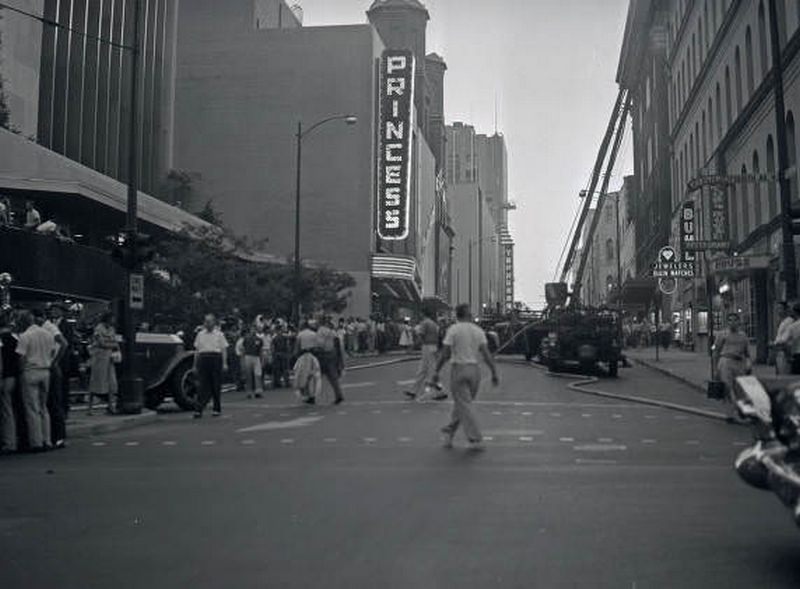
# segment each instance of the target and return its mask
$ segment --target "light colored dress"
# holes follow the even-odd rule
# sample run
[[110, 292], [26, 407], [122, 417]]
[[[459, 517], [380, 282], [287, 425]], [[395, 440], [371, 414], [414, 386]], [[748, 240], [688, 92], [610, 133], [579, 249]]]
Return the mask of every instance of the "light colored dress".
[[747, 336], [739, 332], [733, 333], [729, 332], [719, 337], [715, 345], [715, 350], [718, 360], [717, 367], [719, 380], [725, 383], [727, 393], [732, 401], [734, 390], [733, 386], [737, 377], [742, 376], [746, 373], [749, 356], [749, 340]]
[[[90, 395], [109, 395], [109, 407], [114, 407], [118, 390], [115, 366], [112, 357], [113, 352], [118, 351], [119, 347], [116, 337], [116, 333], [114, 328], [101, 323], [96, 326], [93, 333], [91, 345], [91, 371], [89, 389]], [[90, 409], [92, 404], [92, 399], [90, 399]]]

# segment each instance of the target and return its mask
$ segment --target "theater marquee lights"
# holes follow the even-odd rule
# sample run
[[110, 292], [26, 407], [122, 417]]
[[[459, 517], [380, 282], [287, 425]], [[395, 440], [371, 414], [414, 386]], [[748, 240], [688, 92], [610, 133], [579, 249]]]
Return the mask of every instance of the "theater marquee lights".
[[411, 176], [410, 172], [413, 124], [415, 62], [412, 52], [403, 50], [385, 50], [381, 60], [379, 145], [378, 164], [378, 236], [385, 240], [405, 240], [409, 233]]

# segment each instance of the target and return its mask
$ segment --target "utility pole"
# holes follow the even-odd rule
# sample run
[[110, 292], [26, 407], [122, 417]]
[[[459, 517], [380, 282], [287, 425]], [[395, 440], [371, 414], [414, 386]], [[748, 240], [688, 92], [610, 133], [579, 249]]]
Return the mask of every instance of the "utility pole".
[[295, 207], [294, 280], [294, 300], [292, 312], [293, 320], [297, 333], [300, 329], [300, 315], [301, 283], [302, 274], [301, 269], [300, 247], [301, 243], [300, 238], [301, 215], [300, 211], [301, 201], [301, 175], [302, 153], [302, 140], [303, 136], [302, 123], [300, 120], [297, 125], [296, 142], [296, 184]]
[[782, 238], [783, 278], [785, 285], [785, 300], [789, 301], [797, 299], [797, 280], [796, 259], [794, 245], [794, 236], [792, 228], [792, 218], [790, 184], [786, 174], [788, 166], [788, 151], [782, 70], [781, 45], [778, 24], [778, 16], [776, 0], [768, 0], [769, 9], [770, 31], [772, 54], [772, 72], [774, 83], [774, 96], [775, 108], [778, 164], [777, 168], [780, 193]]
[[[133, 11], [133, 36], [131, 52], [131, 83], [129, 129], [126, 234], [126, 242], [133, 256], [139, 243], [138, 234], [139, 134], [140, 133], [138, 112], [139, 106], [138, 95], [140, 38], [140, 0], [134, 0]], [[134, 268], [128, 267], [126, 271], [126, 290], [124, 298], [124, 338], [123, 342], [124, 350], [123, 374], [121, 392], [121, 412], [129, 414], [141, 413], [143, 402], [143, 380], [137, 375], [135, 347], [136, 329], [134, 314], [131, 303], [131, 294], [134, 277]]]

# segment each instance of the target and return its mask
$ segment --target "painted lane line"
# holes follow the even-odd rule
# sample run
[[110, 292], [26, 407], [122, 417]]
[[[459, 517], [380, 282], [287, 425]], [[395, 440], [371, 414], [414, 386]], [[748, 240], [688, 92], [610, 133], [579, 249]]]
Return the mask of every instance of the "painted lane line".
[[684, 443], [687, 445], [700, 445], [700, 441], [696, 440], [688, 440]]
[[108, 445], [105, 443], [107, 442], [93, 442], [92, 445], [96, 447], [100, 447]]
[[177, 442], [167, 440], [169, 441], [163, 441], [162, 444], [163, 446], [174, 447], [172, 446], [177, 446]]
[[125, 443], [125, 446], [131, 447], [135, 447], [140, 445], [138, 441], [130, 441]]
[[549, 414], [551, 415], [549, 416], [554, 417], [561, 417], [562, 414], [560, 413], [554, 412]]
[[591, 418], [592, 416], [591, 414], [587, 414], [585, 413], [580, 415], [582, 416], [580, 417], [585, 418]]
[[503, 413], [499, 411], [494, 411], [493, 410], [492, 415], [500, 416], [504, 414]]
[[571, 443], [575, 441], [575, 439], [571, 437], [563, 437], [559, 438], [559, 441], [567, 443]]
[[241, 444], [249, 446], [249, 445], [253, 445], [257, 442], [256, 441], [251, 439], [241, 440]]
[[598, 438], [598, 442], [603, 443], [612, 443], [614, 439], [610, 438]]
[[406, 380], [399, 380], [395, 383], [399, 386], [404, 386], [411, 385], [416, 383], [416, 379], [410, 379]]
[[367, 388], [376, 386], [376, 382], [361, 382], [357, 383], [346, 383], [341, 385], [343, 389], [351, 389]]
[[519, 441], [526, 442], [533, 442], [533, 437], [529, 436], [520, 436], [519, 439]]
[[203, 446], [212, 446], [216, 444], [216, 441], [212, 440], [205, 440], [201, 442], [202, 447]]
[[286, 439], [281, 439], [280, 443], [282, 444], [291, 445], [289, 444], [294, 444], [295, 440], [292, 438], [284, 438]]
[[366, 437], [362, 439], [364, 440], [363, 441], [368, 444], [372, 444], [376, 442], [377, 442], [377, 438], [370, 437]]
[[612, 419], [621, 419], [624, 417], [620, 414], [613, 414], [612, 417]]
[[306, 416], [283, 422], [272, 421], [236, 430], [236, 433], [246, 433], [262, 431], [267, 431], [305, 427], [307, 427], [323, 419], [323, 417], [317, 416]]
[[408, 437], [401, 437], [397, 438], [397, 441], [403, 443], [407, 443], [412, 441], [412, 438]]
[[657, 440], [653, 439], [642, 439], [641, 442], [643, 444], [656, 444], [657, 442]]
[[325, 438], [323, 441], [326, 443], [335, 443], [337, 442], [337, 438]]
[[492, 436], [484, 436], [484, 440], [487, 441], [494, 441], [495, 438]]
[[627, 451], [627, 446], [620, 444], [593, 444], [585, 444], [573, 446], [573, 450], [577, 451], [588, 452], [624, 451]]
[[614, 465], [618, 464], [618, 461], [610, 459], [576, 459], [574, 463], [581, 465]]
[[529, 416], [533, 415], [532, 412], [522, 412], [522, 415], [525, 416]]

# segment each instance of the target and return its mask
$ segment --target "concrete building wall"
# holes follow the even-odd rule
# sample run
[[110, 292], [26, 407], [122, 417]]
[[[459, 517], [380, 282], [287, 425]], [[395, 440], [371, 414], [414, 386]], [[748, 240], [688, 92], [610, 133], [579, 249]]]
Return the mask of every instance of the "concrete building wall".
[[[42, 24], [31, 18], [0, 7], [0, 78], [6, 103], [10, 114], [10, 127], [24, 137], [35, 138], [38, 124], [39, 78], [41, 51]], [[17, 6], [35, 14], [42, 14], [44, 0], [29, 0]]]
[[337, 121], [320, 128], [303, 140], [301, 257], [351, 273], [358, 283], [352, 294], [351, 311], [361, 315], [370, 313], [370, 255], [374, 247], [374, 144], [375, 60], [382, 47], [373, 28], [367, 25], [283, 30], [257, 30], [250, 25], [250, 3], [245, 0], [226, 2], [224, 9], [216, 2], [198, 0], [181, 4], [178, 37], [175, 164], [180, 169], [199, 172], [191, 207], [201, 208], [209, 199], [222, 214], [225, 224], [238, 233], [258, 240], [267, 239], [269, 252], [288, 258], [293, 256], [295, 175], [295, 136], [298, 120], [307, 126], [334, 114], [356, 114], [359, 124], [351, 127]]

